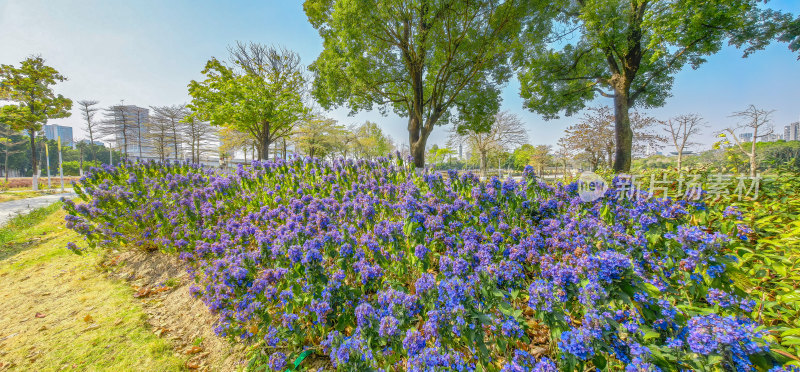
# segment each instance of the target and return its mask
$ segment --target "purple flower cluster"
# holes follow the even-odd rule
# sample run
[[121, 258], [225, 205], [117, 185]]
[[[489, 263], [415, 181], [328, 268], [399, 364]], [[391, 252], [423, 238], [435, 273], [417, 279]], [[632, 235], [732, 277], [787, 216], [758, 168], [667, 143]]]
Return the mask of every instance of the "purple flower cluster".
[[[121, 243], [179, 253], [196, 282], [193, 291], [218, 317], [217, 333], [244, 342], [263, 341], [274, 353], [267, 364], [275, 371], [284, 368], [287, 356], [306, 349], [321, 350], [338, 369], [474, 370], [479, 365], [507, 371], [553, 371], [593, 362], [601, 355], [640, 370], [651, 370], [666, 362], [650, 352], [650, 347], [678, 350], [671, 362], [689, 369], [692, 353], [719, 356], [727, 366], [749, 366], [748, 356], [765, 351], [761, 334], [741, 317], [751, 304], [746, 298], [730, 296], [725, 247], [729, 237], [694, 226], [689, 219], [697, 205], [666, 199], [623, 199], [611, 194], [592, 203], [581, 203], [576, 185], [547, 185], [528, 170], [522, 180], [480, 180], [472, 174], [418, 174], [400, 158], [325, 162], [302, 158], [253, 163], [227, 174], [188, 164], [128, 164], [94, 170], [74, 187], [84, 203], [66, 203], [68, 225], [94, 244]], [[533, 358], [525, 348], [542, 328], [550, 331], [556, 355]], [[703, 303], [724, 308], [734, 318], [705, 316], [694, 312]]]

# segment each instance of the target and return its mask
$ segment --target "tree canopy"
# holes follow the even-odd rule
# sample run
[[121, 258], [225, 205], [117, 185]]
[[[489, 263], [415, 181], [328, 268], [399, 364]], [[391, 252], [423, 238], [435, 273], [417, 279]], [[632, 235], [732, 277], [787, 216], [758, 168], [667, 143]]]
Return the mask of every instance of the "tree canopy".
[[686, 65], [697, 68], [706, 61], [706, 57], [719, 51], [726, 42], [737, 47], [745, 47], [745, 55], [762, 48], [780, 32], [776, 19], [781, 17], [779, 13], [759, 8], [760, 0], [560, 0], [554, 4], [561, 9], [550, 37], [551, 43], [543, 44], [534, 38], [515, 58], [524, 65], [520, 73], [521, 91], [526, 107], [549, 118], [555, 118], [562, 112], [569, 116], [581, 110], [598, 95], [614, 99], [616, 144], [614, 168], [617, 172], [630, 170], [632, 146], [632, 133], [628, 111], [633, 106], [655, 107], [662, 106], [669, 97], [675, 74]]
[[11, 65], [0, 65], [0, 99], [14, 102], [0, 108], [0, 122], [5, 122], [14, 130], [20, 131], [25, 130], [28, 134], [31, 153], [31, 166], [34, 171], [33, 184], [33, 190], [38, 189], [37, 168], [36, 136], [48, 119], [68, 117], [72, 106], [72, 101], [59, 94], [55, 94], [51, 86], [67, 79], [54, 68], [46, 65], [44, 59], [39, 56], [33, 56], [23, 60], [18, 68]]
[[202, 81], [192, 81], [189, 85], [189, 93], [193, 99], [188, 106], [192, 111], [191, 117], [206, 121], [210, 121], [212, 125], [230, 127], [253, 137], [258, 144], [257, 148], [259, 159], [268, 159], [269, 145], [278, 139], [289, 135], [295, 122], [304, 117], [308, 110], [303, 102], [306, 80], [303, 75], [299, 57], [296, 53], [282, 48], [270, 47], [255, 43], [247, 44], [239, 43], [230, 49], [232, 63], [227, 64], [215, 58], [210, 59], [202, 72], [206, 78]]
[[549, 18], [544, 10], [549, 2], [542, 0], [409, 1], [393, 0], [306, 0], [304, 8], [309, 20], [323, 38], [323, 51], [310, 68], [315, 75], [313, 94], [323, 107], [346, 106], [353, 112], [376, 108], [383, 113], [390, 111], [408, 119], [409, 142], [415, 165], [423, 168], [426, 142], [435, 126], [446, 124], [455, 114], [459, 130], [487, 131], [492, 123], [492, 117], [499, 110], [501, 85], [508, 81], [512, 73], [508, 60], [518, 42], [521, 29], [531, 35], [543, 33], [549, 23]]

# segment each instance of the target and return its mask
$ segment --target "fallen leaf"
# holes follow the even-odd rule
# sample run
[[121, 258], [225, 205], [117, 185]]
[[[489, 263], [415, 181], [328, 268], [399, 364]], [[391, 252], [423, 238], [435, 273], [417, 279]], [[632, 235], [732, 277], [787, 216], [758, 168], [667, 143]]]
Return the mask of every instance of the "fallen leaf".
[[44, 326], [40, 327], [38, 331], [41, 331], [39, 332], [46, 330], [47, 330], [47, 326], [43, 325]]
[[198, 346], [194, 346], [186, 350], [186, 354], [188, 354], [189, 355], [198, 353], [203, 350], [203, 348]]
[[145, 297], [150, 294], [151, 290], [148, 288], [142, 288], [133, 295], [133, 297], [138, 298]]
[[38, 312], [35, 314], [35, 318], [43, 318], [47, 315]]
[[190, 369], [197, 369], [199, 368], [199, 364], [192, 362], [187, 362], [186, 365], [187, 368]]
[[82, 319], [86, 322], [92, 322], [93, 320], [92, 316], [88, 314]]

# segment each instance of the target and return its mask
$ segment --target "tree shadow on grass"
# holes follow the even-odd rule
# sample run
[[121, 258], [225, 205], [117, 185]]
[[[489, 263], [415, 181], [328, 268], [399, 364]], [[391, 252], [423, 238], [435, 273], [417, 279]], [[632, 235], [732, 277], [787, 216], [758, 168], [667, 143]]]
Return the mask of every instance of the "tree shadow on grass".
[[3, 261], [19, 253], [31, 248], [47, 243], [55, 238], [55, 236], [47, 236], [43, 237], [37, 236], [28, 240], [22, 241], [17, 241], [4, 243], [0, 248], [0, 261]]

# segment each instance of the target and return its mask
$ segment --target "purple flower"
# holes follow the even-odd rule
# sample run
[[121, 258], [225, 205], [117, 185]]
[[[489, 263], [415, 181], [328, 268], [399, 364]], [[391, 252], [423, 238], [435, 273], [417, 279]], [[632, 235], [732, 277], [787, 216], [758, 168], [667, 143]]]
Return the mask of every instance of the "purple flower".
[[382, 337], [390, 337], [396, 334], [398, 329], [397, 329], [399, 322], [395, 317], [391, 316], [385, 316], [380, 320], [379, 335]]
[[423, 245], [417, 245], [414, 250], [414, 254], [418, 259], [423, 260], [424, 260], [428, 252], [428, 249]]
[[270, 356], [269, 361], [269, 367], [274, 371], [281, 371], [286, 365], [286, 355], [281, 352], [275, 352]]

